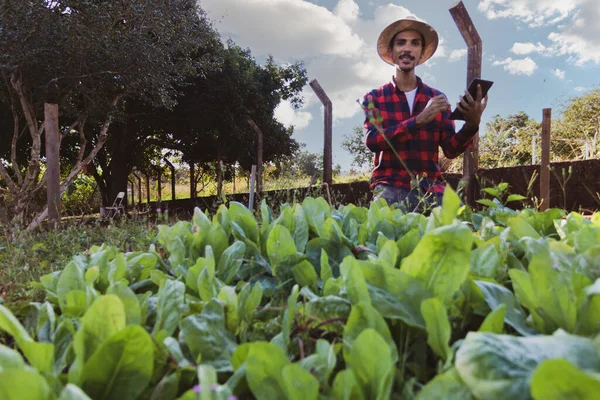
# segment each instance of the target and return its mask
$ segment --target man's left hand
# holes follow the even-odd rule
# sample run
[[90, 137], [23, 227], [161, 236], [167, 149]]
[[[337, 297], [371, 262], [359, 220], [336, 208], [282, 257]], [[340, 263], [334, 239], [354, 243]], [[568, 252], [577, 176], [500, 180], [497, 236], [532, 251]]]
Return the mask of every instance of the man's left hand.
[[467, 90], [465, 90], [465, 94], [466, 100], [461, 97], [461, 101], [457, 104], [457, 109], [462, 112], [465, 119], [465, 126], [468, 128], [478, 129], [481, 120], [481, 116], [487, 105], [488, 99], [487, 95], [482, 99], [482, 90], [480, 85], [478, 84], [476, 98], [475, 100]]

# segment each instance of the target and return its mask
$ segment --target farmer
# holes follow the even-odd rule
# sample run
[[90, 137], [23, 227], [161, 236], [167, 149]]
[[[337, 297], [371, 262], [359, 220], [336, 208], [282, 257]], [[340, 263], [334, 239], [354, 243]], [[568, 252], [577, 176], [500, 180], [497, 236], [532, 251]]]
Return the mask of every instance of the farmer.
[[[467, 101], [462, 100], [456, 105], [465, 117], [465, 125], [456, 133], [454, 121], [449, 119], [451, 107], [445, 95], [436, 89], [425, 84], [415, 73], [415, 67], [430, 59], [438, 47], [438, 35], [432, 27], [411, 17], [389, 24], [378, 37], [377, 48], [380, 57], [387, 63], [395, 67], [395, 74], [389, 83], [366, 94], [362, 103], [365, 113], [366, 146], [375, 154], [370, 188], [373, 192], [373, 201], [383, 197], [389, 205], [396, 203], [407, 211], [422, 212], [441, 203], [445, 186], [438, 163], [438, 155], [440, 145], [447, 158], [455, 158], [471, 147], [473, 137], [478, 131], [482, 113], [487, 105], [487, 96], [482, 100], [480, 87], [475, 100], [465, 89]], [[378, 122], [376, 113], [377, 109], [380, 117]]]

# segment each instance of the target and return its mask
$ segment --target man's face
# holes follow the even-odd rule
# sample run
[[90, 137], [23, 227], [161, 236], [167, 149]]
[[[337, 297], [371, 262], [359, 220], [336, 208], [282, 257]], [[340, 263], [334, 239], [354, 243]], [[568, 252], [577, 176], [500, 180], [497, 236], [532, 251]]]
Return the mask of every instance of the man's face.
[[391, 46], [389, 50], [389, 54], [397, 68], [405, 72], [409, 72], [415, 68], [421, 56], [423, 48], [423, 41], [421, 35], [416, 31], [409, 30], [398, 33], [391, 42]]

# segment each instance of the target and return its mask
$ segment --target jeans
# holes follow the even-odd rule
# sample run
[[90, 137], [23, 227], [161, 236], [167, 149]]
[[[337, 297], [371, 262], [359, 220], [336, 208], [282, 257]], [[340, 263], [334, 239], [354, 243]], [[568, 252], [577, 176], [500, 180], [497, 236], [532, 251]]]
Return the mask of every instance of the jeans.
[[390, 206], [394, 205], [406, 212], [413, 212], [422, 213], [430, 210], [437, 206], [441, 206], [442, 203], [443, 193], [427, 193], [424, 189], [416, 188], [409, 190], [398, 188], [383, 184], [377, 184], [373, 190], [373, 201], [383, 198]]

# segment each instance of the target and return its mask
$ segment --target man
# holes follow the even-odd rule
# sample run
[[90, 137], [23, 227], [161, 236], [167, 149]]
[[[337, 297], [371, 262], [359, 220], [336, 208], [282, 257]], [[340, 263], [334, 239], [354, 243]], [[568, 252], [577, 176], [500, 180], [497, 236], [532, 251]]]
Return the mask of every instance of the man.
[[457, 106], [464, 116], [466, 124], [456, 133], [454, 121], [449, 119], [451, 108], [445, 95], [439, 91], [425, 84], [415, 73], [415, 67], [427, 61], [436, 51], [438, 44], [438, 35], [432, 27], [411, 17], [390, 24], [383, 30], [378, 39], [377, 47], [380, 57], [396, 69], [391, 82], [366, 94], [362, 104], [366, 114], [364, 126], [366, 133], [366, 146], [375, 153], [371, 184], [374, 199], [383, 198], [390, 204], [399, 203], [408, 211], [422, 212], [429, 206], [440, 205], [445, 187], [438, 162], [439, 146], [447, 158], [455, 158], [471, 147], [473, 137], [478, 131], [482, 113], [487, 105], [487, 95], [483, 100], [480, 87], [475, 100], [465, 89], [466, 101], [461, 99]]

